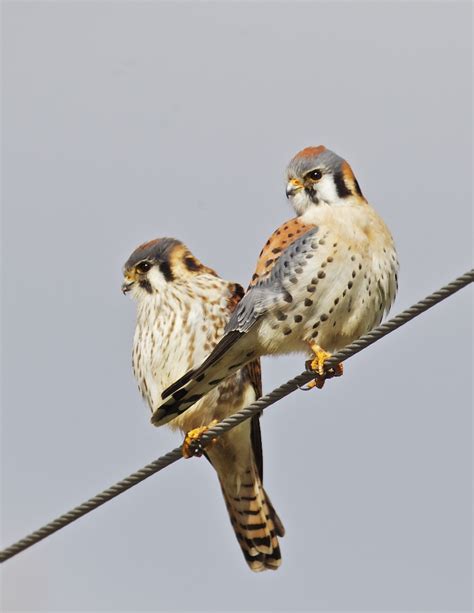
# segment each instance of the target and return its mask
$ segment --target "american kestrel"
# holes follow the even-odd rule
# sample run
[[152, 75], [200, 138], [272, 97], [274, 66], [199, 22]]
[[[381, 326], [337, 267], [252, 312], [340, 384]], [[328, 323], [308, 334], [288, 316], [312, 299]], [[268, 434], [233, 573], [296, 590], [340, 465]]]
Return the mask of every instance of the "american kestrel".
[[[296, 217], [282, 224], [269, 238], [262, 250], [248, 290], [232, 315], [221, 340], [202, 364], [179, 379], [163, 393], [164, 402], [152, 415], [153, 424], [161, 424], [181, 414], [239, 368], [260, 356], [301, 352], [312, 354], [311, 366], [315, 373], [315, 384], [320, 388], [324, 381], [324, 362], [328, 356], [377, 326], [392, 305], [397, 289], [398, 260], [392, 237], [384, 222], [365, 199], [349, 164], [335, 153], [322, 146], [306, 148], [295, 155], [288, 165], [286, 194], [297, 213]], [[341, 364], [331, 375], [342, 374]]]
[[[160, 238], [141, 245], [132, 254], [124, 266], [123, 293], [130, 292], [137, 302], [137, 319], [133, 345], [133, 370], [141, 393], [153, 413], [159, 407], [163, 390], [191, 368], [198, 366], [211, 351], [222, 336], [225, 326], [244, 293], [242, 286], [220, 278], [215, 271], [201, 263], [183, 243], [171, 238]], [[205, 450], [205, 454], [217, 472], [230, 518], [247, 563], [252, 571], [275, 570], [282, 564], [278, 536], [284, 536], [284, 528], [262, 485], [262, 454], [259, 421], [258, 416], [224, 434]], [[170, 422], [171, 427], [187, 433], [185, 448], [189, 450], [190, 439], [197, 438], [205, 426], [214, 420], [221, 420], [253, 402], [261, 395], [261, 376], [259, 359], [254, 359], [213, 389], [191, 409]]]

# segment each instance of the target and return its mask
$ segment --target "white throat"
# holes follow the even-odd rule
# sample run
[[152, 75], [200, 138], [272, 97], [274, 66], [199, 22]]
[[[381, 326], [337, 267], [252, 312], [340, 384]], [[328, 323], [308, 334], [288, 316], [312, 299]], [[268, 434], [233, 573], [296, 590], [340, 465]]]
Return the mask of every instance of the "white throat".
[[332, 176], [328, 174], [322, 177], [314, 186], [314, 195], [310, 195], [305, 189], [301, 189], [297, 192], [290, 199], [292, 205], [299, 216], [304, 215], [307, 210], [311, 208], [323, 205], [338, 206], [346, 205], [351, 198], [340, 198], [337, 192], [337, 189]]

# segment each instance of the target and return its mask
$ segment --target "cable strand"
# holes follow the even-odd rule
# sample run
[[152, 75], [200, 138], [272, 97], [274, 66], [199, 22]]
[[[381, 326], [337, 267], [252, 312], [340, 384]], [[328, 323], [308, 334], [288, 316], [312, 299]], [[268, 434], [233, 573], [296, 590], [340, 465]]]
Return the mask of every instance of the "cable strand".
[[[114, 498], [151, 476], [182, 458], [182, 445], [171, 451], [98, 494], [6, 548], [0, 551], [0, 562], [4, 562]], [[346, 360], [465, 287], [474, 281], [474, 268], [395, 316], [331, 356], [325, 363], [326, 370]], [[226, 418], [205, 432], [200, 438], [200, 444], [204, 445], [293, 392], [314, 378], [314, 374], [308, 371], [304, 372], [276, 388], [268, 394], [261, 397], [249, 406]]]

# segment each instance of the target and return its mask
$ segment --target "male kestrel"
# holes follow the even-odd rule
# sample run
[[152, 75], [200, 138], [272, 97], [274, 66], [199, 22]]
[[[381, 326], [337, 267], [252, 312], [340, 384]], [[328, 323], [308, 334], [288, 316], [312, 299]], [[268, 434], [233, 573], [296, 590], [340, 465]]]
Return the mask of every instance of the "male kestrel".
[[[137, 303], [137, 320], [133, 346], [133, 369], [141, 392], [153, 413], [160, 404], [162, 391], [184, 373], [201, 363], [221, 338], [228, 320], [244, 293], [242, 286], [222, 279], [211, 269], [204, 265], [180, 242], [171, 238], [162, 238], [143, 244], [134, 251], [124, 266], [123, 293], [131, 292]], [[284, 536], [284, 528], [262, 485], [262, 454], [259, 421], [258, 415], [219, 437], [215, 443], [207, 448], [205, 454], [217, 472], [230, 518], [247, 563], [252, 571], [275, 570], [282, 564], [278, 536]], [[261, 394], [261, 377], [259, 359], [254, 359], [213, 389], [189, 411], [176, 417], [169, 425], [188, 434], [185, 445], [188, 452], [190, 439], [198, 436], [202, 428], [214, 420], [221, 420], [256, 400]]]
[[[260, 356], [298, 352], [314, 354], [311, 366], [316, 376], [316, 385], [321, 387], [324, 381], [324, 362], [330, 354], [350, 343], [379, 324], [393, 302], [397, 288], [398, 261], [393, 240], [384, 222], [365, 199], [349, 164], [324, 146], [302, 149], [290, 162], [287, 169], [287, 195], [298, 216], [282, 224], [270, 237], [262, 249], [249, 288], [232, 315], [221, 340], [201, 365], [189, 371], [162, 394], [164, 401], [153, 413], [152, 422], [157, 425], [174, 418], [182, 413], [238, 369]], [[333, 374], [342, 374], [341, 365]]]

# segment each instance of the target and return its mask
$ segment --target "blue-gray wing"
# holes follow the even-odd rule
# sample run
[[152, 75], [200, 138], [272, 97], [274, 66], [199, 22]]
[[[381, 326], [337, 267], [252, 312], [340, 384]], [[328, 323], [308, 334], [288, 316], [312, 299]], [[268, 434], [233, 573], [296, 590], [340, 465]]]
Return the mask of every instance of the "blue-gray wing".
[[[223, 359], [237, 348], [242, 337], [258, 320], [263, 315], [274, 308], [278, 309], [286, 302], [292, 302], [290, 290], [296, 279], [299, 268], [303, 269], [314, 255], [317, 244], [315, 237], [318, 228], [303, 223], [297, 218], [287, 222], [274, 232], [261, 252], [256, 271], [250, 287], [232, 314], [223, 336], [211, 353], [199, 367], [186, 373], [161, 394], [165, 402], [154, 415], [154, 423], [161, 423], [164, 418], [168, 419], [182, 411], [202, 397], [202, 392], [196, 393], [196, 385], [204, 386], [206, 392], [220, 380], [235, 371], [234, 366], [227, 366], [224, 375], [219, 369]], [[213, 379], [208, 381], [205, 377]]]
[[318, 228], [313, 227], [300, 236], [279, 253], [279, 257], [273, 259], [271, 265], [263, 275], [249, 288], [233, 313], [225, 329], [225, 333], [234, 331], [247, 332], [257, 320], [273, 306], [281, 301], [291, 301], [291, 296], [288, 290], [292, 283], [296, 269], [306, 266], [308, 262], [307, 257], [317, 246], [315, 238]]

